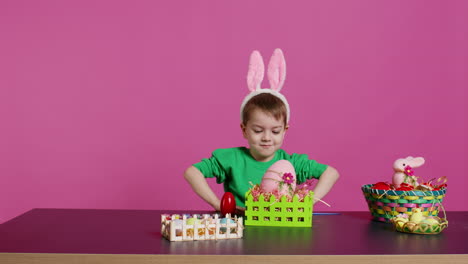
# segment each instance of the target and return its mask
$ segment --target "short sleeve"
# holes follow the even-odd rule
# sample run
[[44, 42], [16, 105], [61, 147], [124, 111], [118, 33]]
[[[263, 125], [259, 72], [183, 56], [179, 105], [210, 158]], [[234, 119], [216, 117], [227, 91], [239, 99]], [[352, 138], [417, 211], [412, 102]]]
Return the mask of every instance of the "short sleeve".
[[200, 162], [192, 165], [197, 168], [203, 174], [205, 178], [211, 178], [216, 177], [217, 184], [222, 183], [226, 180], [226, 176], [227, 166], [224, 161], [226, 152], [219, 148], [219, 150], [215, 150], [210, 158], [204, 159]]
[[324, 164], [319, 163], [315, 160], [309, 159], [308, 155], [304, 154], [291, 154], [291, 162], [295, 168], [298, 182], [300, 183], [304, 182], [309, 179], [314, 178], [318, 179], [323, 173], [327, 168], [329, 166]]

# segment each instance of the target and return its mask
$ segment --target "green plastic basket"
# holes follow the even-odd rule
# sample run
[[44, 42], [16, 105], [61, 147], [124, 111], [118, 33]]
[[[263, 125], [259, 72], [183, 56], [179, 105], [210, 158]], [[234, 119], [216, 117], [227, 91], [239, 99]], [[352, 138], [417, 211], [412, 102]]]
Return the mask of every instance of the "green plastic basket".
[[272, 194], [269, 200], [265, 201], [264, 195], [260, 195], [258, 201], [254, 201], [253, 196], [249, 190], [246, 194], [246, 199], [245, 203], [246, 207], [245, 216], [245, 226], [275, 226], [298, 227], [312, 227], [313, 199], [313, 192], [311, 191], [304, 197], [303, 201], [299, 201], [298, 196], [294, 196], [291, 202], [287, 201], [286, 195], [281, 197], [280, 201], [276, 201], [274, 196]]

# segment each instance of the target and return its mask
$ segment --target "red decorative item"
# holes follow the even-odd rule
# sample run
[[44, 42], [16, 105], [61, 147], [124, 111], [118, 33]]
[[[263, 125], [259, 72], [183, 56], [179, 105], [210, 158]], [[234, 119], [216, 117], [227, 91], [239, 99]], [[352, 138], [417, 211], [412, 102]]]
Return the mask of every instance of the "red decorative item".
[[390, 190], [392, 189], [389, 183], [383, 182], [379, 182], [375, 184], [372, 187], [372, 189], [385, 190]]
[[447, 184], [443, 184], [438, 186], [437, 185], [434, 189], [433, 187], [433, 190], [436, 191], [443, 189], [447, 187]]
[[421, 185], [425, 186], [431, 189], [433, 189], [434, 186], [433, 186], [431, 182], [424, 182], [419, 185]]
[[414, 190], [414, 186], [411, 185], [407, 183], [402, 183], [399, 188], [395, 189], [398, 191], [410, 191]]
[[232, 193], [228, 192], [225, 192], [221, 200], [220, 207], [221, 212], [222, 216], [226, 216], [224, 215], [229, 214], [233, 215], [235, 213], [236, 209], [236, 202], [234, 197]]
[[439, 190], [447, 188], [447, 183], [446, 185], [447, 179], [447, 177], [445, 176], [443, 176], [441, 177], [435, 181], [434, 188], [433, 190]]

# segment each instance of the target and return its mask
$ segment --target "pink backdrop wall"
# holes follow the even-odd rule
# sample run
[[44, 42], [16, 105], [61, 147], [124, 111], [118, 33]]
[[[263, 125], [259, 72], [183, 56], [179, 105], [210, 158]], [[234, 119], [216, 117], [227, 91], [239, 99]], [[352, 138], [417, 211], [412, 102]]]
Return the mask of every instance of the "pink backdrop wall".
[[[284, 91], [292, 107], [292, 119], [284, 147], [288, 152], [305, 153], [321, 162], [333, 165], [341, 172], [341, 179], [325, 200], [333, 206], [329, 209], [319, 203], [314, 210], [368, 210], [359, 187], [364, 184], [391, 180], [393, 160], [409, 155], [426, 157], [426, 164], [415, 172], [426, 179], [446, 175], [449, 179], [449, 191], [444, 204], [447, 210], [468, 210], [466, 191], [468, 165], [468, 3], [464, 1], [218, 1], [3, 1], [0, 8], [0, 223], [35, 207], [147, 209], [210, 209], [190, 189], [181, 176], [186, 167], [209, 155], [216, 148], [246, 145], [239, 128], [239, 106], [247, 91], [245, 79], [250, 51], [257, 49], [267, 58], [277, 46], [282, 48], [287, 59], [288, 73]], [[222, 194], [222, 186], [210, 182], [217, 193]]]

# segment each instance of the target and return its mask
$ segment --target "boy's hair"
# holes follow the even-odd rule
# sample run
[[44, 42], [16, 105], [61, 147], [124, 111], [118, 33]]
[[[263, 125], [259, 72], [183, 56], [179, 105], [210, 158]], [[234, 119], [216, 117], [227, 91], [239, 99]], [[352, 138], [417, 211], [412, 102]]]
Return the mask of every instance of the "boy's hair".
[[276, 96], [269, 93], [261, 93], [251, 98], [245, 105], [243, 109], [242, 115], [243, 125], [246, 125], [250, 118], [250, 114], [256, 109], [259, 109], [267, 113], [272, 115], [275, 119], [280, 120], [282, 119], [286, 128], [288, 122], [286, 121], [287, 115], [287, 111], [286, 107], [284, 103], [281, 99]]

